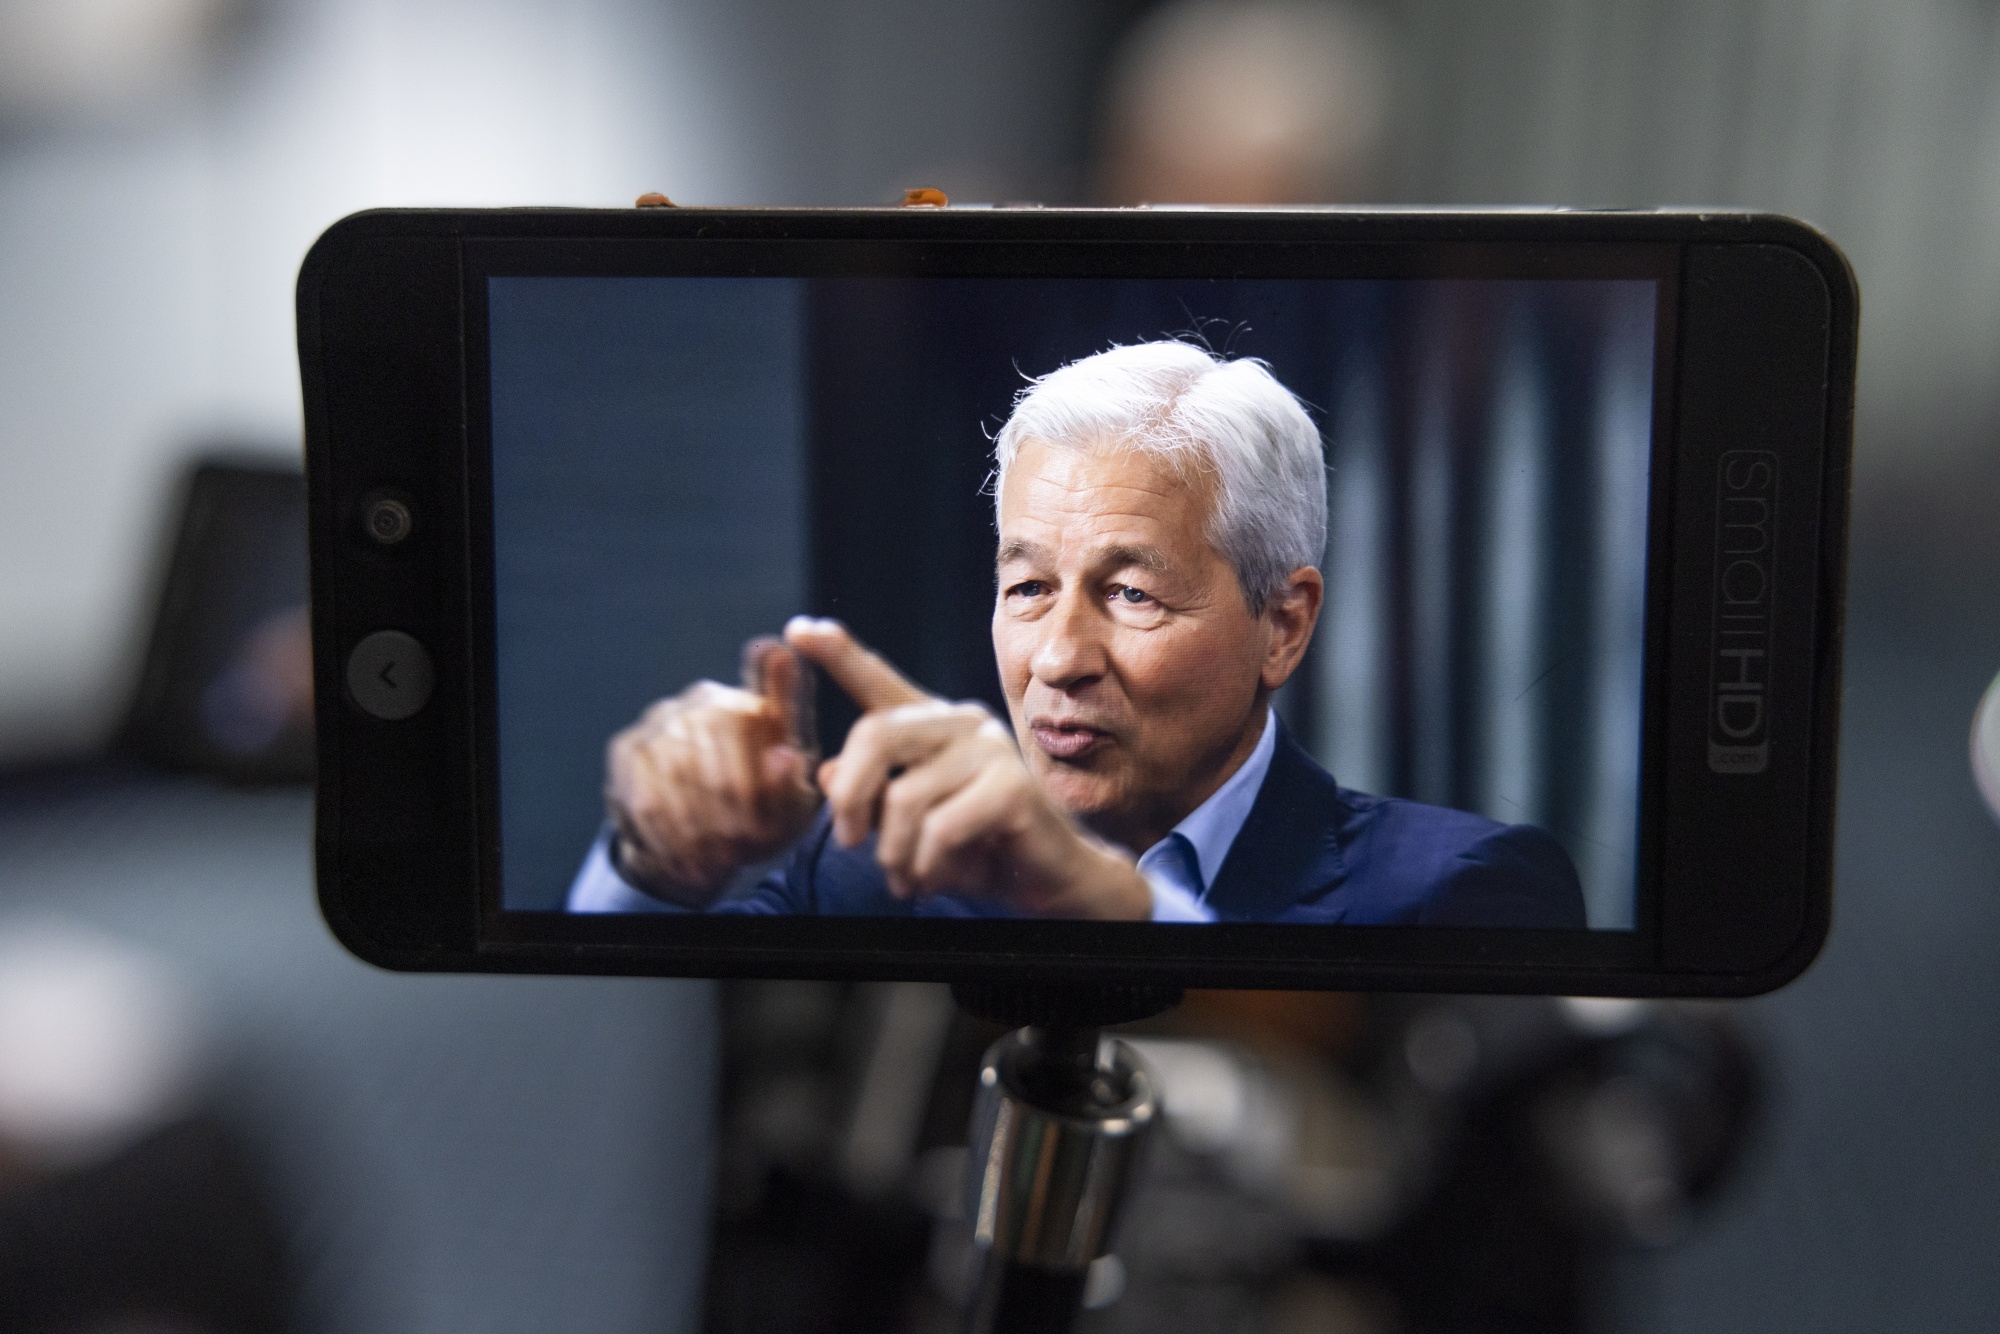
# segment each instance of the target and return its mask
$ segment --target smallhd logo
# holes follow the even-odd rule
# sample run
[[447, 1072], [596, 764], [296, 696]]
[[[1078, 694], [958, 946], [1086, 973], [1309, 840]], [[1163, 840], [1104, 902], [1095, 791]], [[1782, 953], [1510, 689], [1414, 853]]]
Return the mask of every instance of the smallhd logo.
[[1718, 512], [1712, 630], [1710, 706], [1708, 716], [1708, 767], [1721, 774], [1758, 774], [1768, 768], [1775, 525], [1779, 459], [1770, 451], [1730, 451], [1721, 456], [1718, 477]]

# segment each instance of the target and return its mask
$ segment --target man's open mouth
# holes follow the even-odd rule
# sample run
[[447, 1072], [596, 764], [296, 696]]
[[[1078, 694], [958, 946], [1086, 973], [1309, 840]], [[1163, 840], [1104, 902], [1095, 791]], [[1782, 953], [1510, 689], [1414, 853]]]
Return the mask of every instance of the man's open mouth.
[[1031, 725], [1031, 733], [1036, 744], [1045, 754], [1056, 760], [1071, 761], [1079, 759], [1095, 749], [1110, 742], [1111, 734], [1104, 730], [1079, 723], [1038, 720]]

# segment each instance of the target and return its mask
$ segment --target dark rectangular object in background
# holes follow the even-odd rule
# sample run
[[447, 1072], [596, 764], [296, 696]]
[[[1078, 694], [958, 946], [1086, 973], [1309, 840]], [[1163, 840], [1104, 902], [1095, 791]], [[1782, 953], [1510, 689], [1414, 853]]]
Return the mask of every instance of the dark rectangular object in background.
[[128, 745], [147, 760], [248, 782], [306, 782], [313, 774], [304, 482], [299, 470], [265, 464], [212, 460], [197, 464], [190, 473], [139, 689], [127, 727]]

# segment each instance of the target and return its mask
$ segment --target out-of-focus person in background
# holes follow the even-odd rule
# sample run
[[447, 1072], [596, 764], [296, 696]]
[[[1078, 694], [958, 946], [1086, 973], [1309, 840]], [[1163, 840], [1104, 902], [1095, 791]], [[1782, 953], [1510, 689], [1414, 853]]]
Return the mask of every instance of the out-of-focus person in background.
[[1390, 46], [1377, 18], [1363, 10], [1317, 0], [1178, 0], [1151, 13], [1124, 42], [1112, 67], [1106, 91], [1098, 191], [1108, 204], [1175, 203], [1229, 205], [1313, 204], [1362, 199], [1374, 184], [1391, 90]]

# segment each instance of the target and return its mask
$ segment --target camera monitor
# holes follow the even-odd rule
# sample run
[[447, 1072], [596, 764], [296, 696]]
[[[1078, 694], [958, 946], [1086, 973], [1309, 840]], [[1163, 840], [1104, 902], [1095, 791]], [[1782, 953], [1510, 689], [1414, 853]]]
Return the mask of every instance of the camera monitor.
[[370, 960], [416, 968], [1727, 994], [1773, 987], [1809, 963], [1826, 929], [1855, 294], [1838, 251], [1801, 224], [1754, 216], [985, 210], [657, 211], [360, 214], [326, 234], [299, 282], [311, 490], [323, 907], [344, 942]]

